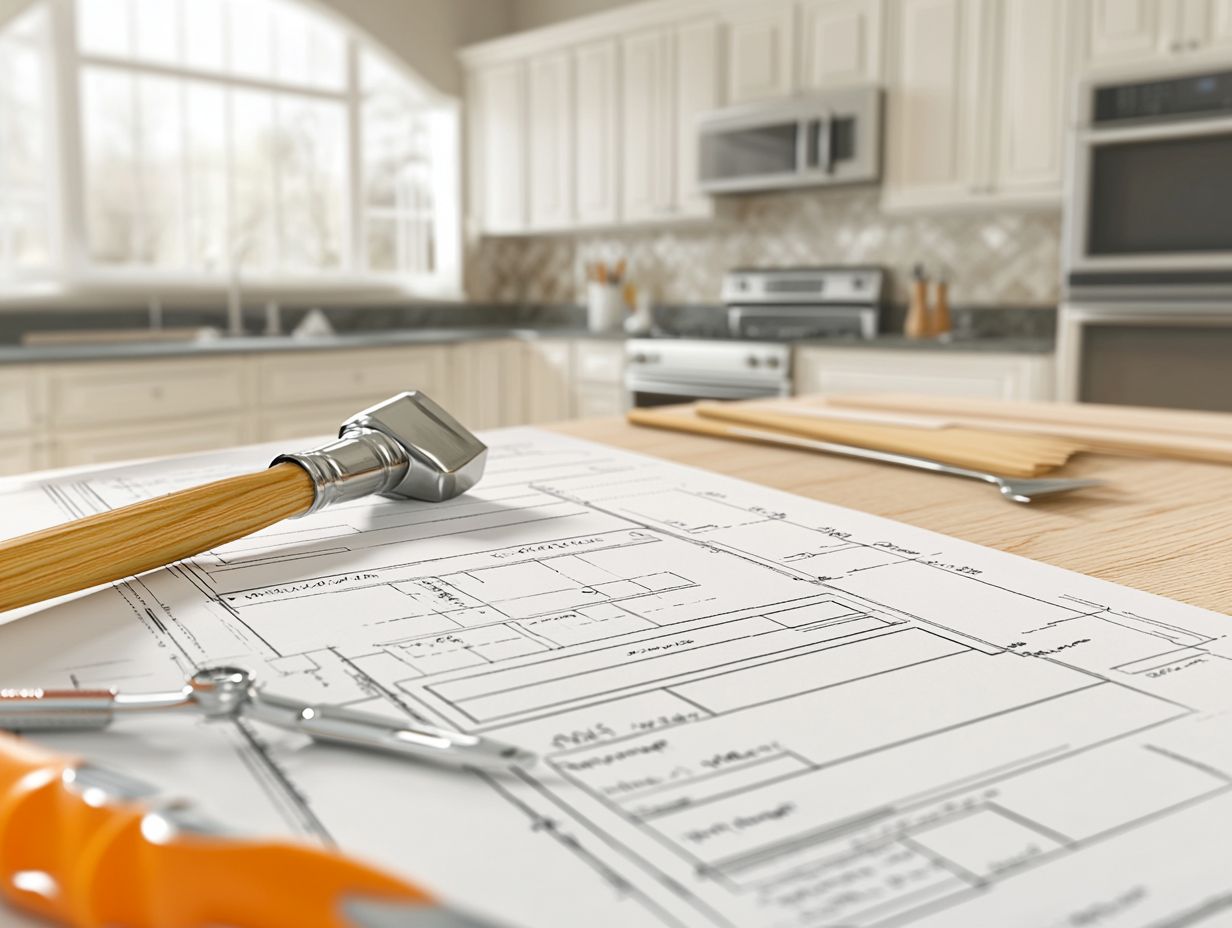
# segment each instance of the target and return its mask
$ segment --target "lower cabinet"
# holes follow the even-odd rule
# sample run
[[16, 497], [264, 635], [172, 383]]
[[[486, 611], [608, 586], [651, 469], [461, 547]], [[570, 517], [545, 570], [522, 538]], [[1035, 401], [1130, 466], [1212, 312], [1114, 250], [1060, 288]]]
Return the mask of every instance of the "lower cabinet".
[[41, 455], [39, 454], [33, 437], [0, 439], [0, 477], [25, 473], [36, 469], [42, 465]]
[[173, 425], [157, 424], [117, 427], [95, 430], [70, 431], [56, 434], [50, 440], [50, 464], [57, 467], [88, 465], [124, 460], [132, 460], [222, 449], [252, 442], [253, 436], [246, 422], [232, 417], [183, 421]]
[[603, 417], [623, 414], [627, 407], [626, 392], [623, 383], [623, 374], [625, 358], [625, 346], [623, 340], [581, 340], [576, 345], [574, 392], [575, 415], [580, 418]]
[[951, 351], [802, 348], [797, 350], [795, 361], [795, 390], [796, 394], [884, 392], [1029, 401], [1046, 401], [1054, 398], [1054, 364], [1052, 355], [995, 353], [962, 353]]
[[526, 342], [523, 348], [524, 371], [522, 379], [525, 395], [524, 423], [531, 424], [559, 421], [574, 417], [575, 401], [573, 388], [574, 376], [574, 346], [569, 340], [546, 339]]

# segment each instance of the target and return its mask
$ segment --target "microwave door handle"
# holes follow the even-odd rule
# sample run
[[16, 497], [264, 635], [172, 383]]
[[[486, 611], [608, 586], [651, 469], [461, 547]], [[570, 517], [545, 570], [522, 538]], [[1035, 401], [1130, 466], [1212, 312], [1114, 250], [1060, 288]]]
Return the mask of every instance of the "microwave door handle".
[[809, 146], [812, 121], [802, 121], [797, 125], [796, 148], [796, 158], [797, 172], [801, 173], [807, 170], [809, 166], [810, 155]]
[[818, 122], [817, 137], [818, 166], [824, 173], [829, 174], [833, 173], [834, 163], [833, 159], [834, 149], [834, 134], [836, 130], [836, 120], [833, 112], [827, 114], [827, 118]]

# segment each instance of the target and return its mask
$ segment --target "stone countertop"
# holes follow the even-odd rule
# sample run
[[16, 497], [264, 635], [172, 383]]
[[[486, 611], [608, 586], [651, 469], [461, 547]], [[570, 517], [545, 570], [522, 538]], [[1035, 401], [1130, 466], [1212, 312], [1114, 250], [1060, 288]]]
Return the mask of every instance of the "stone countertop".
[[[509, 328], [477, 326], [445, 328], [430, 327], [363, 331], [312, 338], [269, 336], [222, 337], [187, 341], [0, 346], [0, 364], [43, 363], [221, 356], [237, 354], [317, 351], [422, 345], [448, 345], [470, 340], [565, 338], [622, 342], [624, 333], [593, 333], [584, 328], [551, 326], [532, 328]], [[1055, 347], [1052, 339], [1024, 337], [982, 337], [945, 340], [915, 340], [895, 335], [884, 335], [871, 340], [847, 339], [809, 339], [792, 342], [795, 346], [823, 348], [1042, 354], [1051, 353]]]

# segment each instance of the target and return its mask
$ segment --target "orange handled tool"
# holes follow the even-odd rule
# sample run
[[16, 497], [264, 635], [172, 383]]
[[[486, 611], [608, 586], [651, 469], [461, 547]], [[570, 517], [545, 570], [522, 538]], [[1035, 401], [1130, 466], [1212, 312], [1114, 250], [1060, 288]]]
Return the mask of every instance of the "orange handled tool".
[[333, 852], [290, 843], [243, 840], [206, 821], [186, 804], [156, 800], [153, 790], [140, 781], [53, 754], [10, 735], [0, 734], [0, 898], [33, 914], [76, 928], [199, 928], [222, 925], [250, 928], [293, 925], [302, 928], [373, 928], [396, 925], [441, 928], [481, 928], [490, 924], [439, 906], [425, 891]]

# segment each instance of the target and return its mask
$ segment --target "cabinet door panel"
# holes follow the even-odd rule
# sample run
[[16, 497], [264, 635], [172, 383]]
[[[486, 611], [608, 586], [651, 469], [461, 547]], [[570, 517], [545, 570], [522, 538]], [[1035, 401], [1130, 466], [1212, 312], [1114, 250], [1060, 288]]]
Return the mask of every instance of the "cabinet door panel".
[[247, 366], [235, 359], [181, 360], [172, 361], [106, 362], [66, 366], [50, 371], [48, 379], [48, 416], [52, 426], [87, 428], [101, 424], [152, 421], [186, 421], [195, 416], [244, 410], [251, 401]]
[[665, 110], [671, 111], [665, 85], [668, 78], [666, 37], [659, 29], [626, 37], [622, 43], [622, 165], [622, 213], [625, 220], [640, 221], [660, 217], [667, 205], [663, 201], [663, 175], [671, 172], [671, 163], [665, 156], [667, 147], [664, 135]]
[[728, 99], [732, 104], [788, 95], [794, 90], [794, 8], [786, 3], [776, 2], [742, 8], [727, 14], [727, 37]]
[[721, 105], [719, 50], [719, 27], [716, 20], [704, 20], [682, 26], [676, 31], [675, 54], [676, 127], [676, 205], [681, 213], [691, 215], [708, 215], [712, 209], [711, 200], [699, 188], [699, 134], [697, 128], [699, 117]]
[[0, 476], [8, 476], [25, 473], [35, 470], [38, 465], [35, 445], [32, 436], [21, 439], [7, 439], [0, 442]]
[[1212, 47], [1228, 49], [1232, 47], [1232, 0], [1210, 0], [1206, 23], [1206, 33], [1197, 37], [1199, 42]]
[[573, 417], [573, 355], [571, 343], [565, 341], [535, 341], [525, 344], [526, 421], [530, 424], [563, 420]]
[[806, 90], [879, 80], [881, 68], [880, 0], [805, 0], [801, 7], [802, 26], [801, 31], [801, 84]]
[[[318, 405], [347, 397], [358, 405], [355, 412], [366, 403], [376, 402], [393, 394], [408, 390], [422, 390], [434, 396], [442, 378], [442, 348], [407, 348], [390, 350], [377, 349], [261, 358], [259, 379], [262, 402], [274, 406]], [[321, 375], [326, 368], [329, 376]]]
[[1097, 65], [1148, 59], [1164, 51], [1164, 9], [1159, 0], [1089, 0], [1088, 61]]
[[614, 42], [602, 42], [577, 49], [575, 60], [575, 100], [574, 107], [576, 126], [575, 162], [576, 182], [576, 217], [580, 223], [611, 223], [618, 218], [616, 159], [617, 133], [617, 89], [616, 46]]
[[217, 420], [200, 419], [188, 424], [152, 427], [147, 426], [61, 433], [52, 441], [52, 464], [57, 467], [77, 466], [125, 460], [131, 460], [224, 449], [247, 443], [251, 438], [246, 425], [229, 418]]
[[525, 108], [525, 71], [521, 63], [488, 67], [476, 74], [474, 83], [476, 99], [471, 102], [478, 112], [474, 123], [475, 137], [471, 139], [472, 170], [478, 174], [477, 192], [481, 199], [477, 212], [483, 231], [493, 233], [523, 232], [527, 226]]
[[959, 356], [954, 354], [930, 355], [905, 351], [889, 352], [870, 350], [845, 351], [824, 349], [801, 349], [796, 356], [795, 390], [799, 394], [879, 393], [884, 392], [1021, 400], [1052, 400], [1053, 363], [1051, 357], [1024, 355]]
[[12, 371], [0, 373], [0, 433], [24, 431], [33, 428], [36, 416], [36, 378], [31, 370], [25, 369], [17, 369]]
[[527, 120], [529, 135], [529, 154], [530, 224], [536, 228], [561, 228], [571, 223], [573, 218], [573, 147], [571, 65], [569, 54], [559, 53], [532, 58], [528, 66], [528, 101]]
[[1070, 93], [1071, 70], [1068, 40], [1073, 20], [1071, 0], [1001, 0], [1001, 94], [991, 118], [1000, 124], [996, 177], [998, 194], [1049, 195], [1060, 199], [1063, 173], [1063, 145]]
[[886, 200], [889, 205], [947, 202], [971, 195], [976, 181], [976, 148], [972, 124], [980, 90], [977, 79], [979, 44], [976, 0], [902, 0], [892, 5], [892, 35], [891, 90], [888, 95]]

